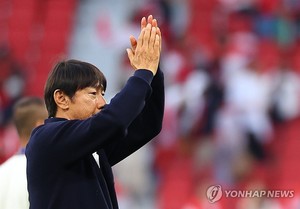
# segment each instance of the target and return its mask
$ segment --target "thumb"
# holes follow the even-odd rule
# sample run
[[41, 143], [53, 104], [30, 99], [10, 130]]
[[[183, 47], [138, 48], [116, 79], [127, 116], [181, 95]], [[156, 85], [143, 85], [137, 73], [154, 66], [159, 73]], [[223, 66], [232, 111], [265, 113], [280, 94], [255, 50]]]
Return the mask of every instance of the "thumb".
[[130, 41], [131, 47], [134, 51], [135, 50], [137, 46], [137, 42], [135, 38], [133, 38], [135, 37], [131, 35], [130, 37]]
[[127, 48], [127, 50], [126, 48], [127, 53], [130, 63], [132, 66], [133, 67], [134, 67], [134, 70], [135, 68], [132, 64], [132, 61], [134, 57], [134, 54], [132, 49]]
[[129, 60], [131, 61], [133, 57], [133, 53], [132, 49], [126, 48], [128, 49], [126, 49]]

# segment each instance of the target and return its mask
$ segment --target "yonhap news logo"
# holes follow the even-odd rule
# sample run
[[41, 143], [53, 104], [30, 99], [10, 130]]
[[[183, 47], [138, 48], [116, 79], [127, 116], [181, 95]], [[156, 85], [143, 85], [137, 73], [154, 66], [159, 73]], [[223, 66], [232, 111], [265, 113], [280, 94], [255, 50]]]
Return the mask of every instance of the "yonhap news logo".
[[223, 197], [228, 198], [279, 198], [293, 198], [295, 194], [294, 190], [224, 190], [221, 185], [213, 185], [209, 187], [208, 188], [206, 192], [206, 196], [208, 200], [210, 203], [214, 203], [218, 201]]
[[219, 201], [222, 197], [223, 194], [221, 185], [213, 185], [208, 188], [206, 193], [208, 201], [211, 203], [213, 203]]

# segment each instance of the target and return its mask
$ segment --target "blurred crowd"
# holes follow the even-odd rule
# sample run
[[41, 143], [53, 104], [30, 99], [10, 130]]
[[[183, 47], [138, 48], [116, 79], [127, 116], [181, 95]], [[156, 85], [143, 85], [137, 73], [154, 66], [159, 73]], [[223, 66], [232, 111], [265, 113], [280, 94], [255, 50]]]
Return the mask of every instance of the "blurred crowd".
[[[149, 145], [116, 166], [116, 180], [121, 208], [144, 208], [175, 209], [267, 209], [300, 208], [300, 180], [293, 181], [279, 175], [286, 166], [273, 166], [280, 163], [289, 164], [283, 160], [278, 160], [283, 154], [284, 144], [299, 138], [300, 90], [300, 0], [164, 0], [148, 1], [144, 0], [137, 5], [126, 21], [128, 26], [138, 30], [140, 18], [152, 13], [156, 17], [163, 33], [163, 51], [161, 59], [161, 67], [165, 73], [166, 101], [163, 129], [159, 136]], [[26, 78], [16, 60], [11, 57], [7, 48], [2, 47], [0, 53], [0, 163], [17, 150], [18, 142], [11, 138], [17, 138], [9, 123], [11, 108], [15, 100], [24, 95], [23, 91]], [[295, 191], [295, 197], [291, 199], [246, 198], [224, 199], [213, 204], [207, 202], [206, 191], [210, 185], [220, 185], [224, 188], [246, 190], [291, 189]], [[129, 64], [124, 53], [120, 65], [126, 75]], [[286, 128], [291, 132], [290, 139], [283, 138]], [[289, 169], [297, 174], [300, 170], [300, 165]], [[292, 146], [300, 149], [300, 141]], [[127, 79], [119, 78], [120, 86]], [[289, 124], [296, 124], [294, 128], [290, 128]], [[294, 154], [293, 159], [297, 159], [298, 155]]]
[[[295, 121], [299, 126], [300, 100], [300, 29], [300, 3], [296, 1], [239, 0], [199, 1], [162, 0], [154, 2], [147, 2], [137, 11], [135, 20], [148, 13], [154, 14], [158, 19], [164, 35], [164, 43], [161, 66], [165, 73], [166, 85], [166, 105], [163, 131], [152, 144], [152, 167], [156, 184], [155, 193], [157, 208], [182, 208], [186, 209], [207, 208], [299, 208], [299, 182], [287, 178], [283, 180], [273, 173], [280, 173], [285, 167], [274, 167], [284, 148], [276, 150], [280, 140], [286, 140], [278, 137], [280, 128]], [[227, 199], [211, 205], [206, 198], [206, 189], [211, 185], [221, 185], [225, 188], [245, 190], [291, 189], [295, 190], [295, 198], [287, 203], [281, 199]], [[295, 138], [299, 137], [296, 127], [290, 137]], [[294, 167], [290, 171], [298, 173], [299, 169]], [[280, 183], [291, 180], [290, 184]], [[294, 145], [299, 147], [299, 143]]]

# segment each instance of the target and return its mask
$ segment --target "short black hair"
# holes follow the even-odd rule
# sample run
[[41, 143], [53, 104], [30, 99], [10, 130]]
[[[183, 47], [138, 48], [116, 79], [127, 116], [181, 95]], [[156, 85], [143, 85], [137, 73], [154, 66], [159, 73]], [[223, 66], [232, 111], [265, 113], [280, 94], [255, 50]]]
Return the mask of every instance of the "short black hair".
[[44, 96], [45, 102], [49, 117], [55, 117], [57, 110], [57, 106], [54, 100], [54, 94], [55, 90], [59, 89], [65, 93], [65, 94], [71, 98], [75, 95], [76, 91], [83, 89], [87, 87], [94, 87], [101, 88], [102, 92], [106, 90], [107, 81], [103, 73], [95, 66], [87, 62], [82, 61], [73, 59], [65, 60], [58, 62], [50, 73], [46, 82], [44, 92]]

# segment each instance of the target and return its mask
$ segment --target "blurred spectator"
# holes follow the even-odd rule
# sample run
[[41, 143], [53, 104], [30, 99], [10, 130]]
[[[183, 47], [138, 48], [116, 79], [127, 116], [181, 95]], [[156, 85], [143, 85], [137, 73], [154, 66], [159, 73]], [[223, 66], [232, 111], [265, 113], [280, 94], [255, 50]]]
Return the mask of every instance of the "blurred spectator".
[[12, 115], [12, 108], [14, 104], [18, 99], [24, 95], [25, 88], [25, 77], [23, 73], [22, 68], [19, 64], [17, 60], [15, 60], [9, 48], [5, 45], [0, 47], [0, 164], [4, 161], [9, 157], [14, 154], [18, 145], [18, 141], [15, 136], [13, 127], [12, 130], [10, 123]]
[[238, 11], [245, 11], [250, 10], [254, 8], [255, 8], [256, 2], [256, 0], [219, 0], [222, 5], [222, 7], [231, 12]]
[[159, 0], [159, 5], [161, 9], [163, 19], [165, 20], [165, 26], [169, 27], [171, 37], [172, 35], [171, 39], [176, 42], [176, 41], [181, 39], [185, 37], [187, 34], [187, 30], [189, 25], [190, 17], [190, 13], [189, 2], [185, 0]]
[[229, 74], [225, 83], [224, 104], [217, 117], [217, 139], [216, 144], [220, 162], [219, 163], [219, 168], [216, 172], [219, 177], [218, 179], [225, 184], [231, 184], [235, 182], [233, 173], [233, 166], [236, 165], [236, 159], [240, 159], [245, 153], [249, 153], [254, 159], [261, 160], [265, 158], [264, 144], [271, 140], [272, 132], [271, 122], [269, 118], [268, 112], [270, 105], [270, 92], [271, 94], [270, 75], [260, 72], [255, 60], [249, 60], [247, 65], [237, 68], [235, 72]]
[[15, 60], [10, 50], [7, 46], [3, 45], [0, 49], [0, 70], [1, 68], [0, 81], [0, 124], [2, 127], [6, 122], [10, 120], [12, 113], [11, 109], [15, 101], [22, 96], [24, 92], [25, 78], [22, 71], [22, 67], [20, 65], [17, 60]]
[[299, 73], [295, 73], [295, 69], [292, 68], [290, 59], [284, 55], [280, 60], [280, 64], [277, 68], [273, 70], [273, 90], [271, 100], [272, 98], [271, 116], [274, 122], [283, 122], [287, 120], [292, 120], [299, 116], [300, 112], [300, 77]]
[[39, 98], [26, 97], [19, 100], [15, 105], [13, 111], [13, 119], [14, 125], [17, 130], [19, 136], [20, 144], [19, 151], [0, 166], [0, 209], [28, 209], [29, 205], [27, 187], [26, 171], [26, 167], [25, 148], [27, 144], [30, 137], [31, 131], [37, 126], [41, 125], [47, 117], [47, 112], [43, 100]]
[[209, 77], [205, 71], [200, 69], [197, 69], [190, 73], [187, 77], [182, 87], [182, 94], [181, 92], [183, 102], [180, 111], [179, 125], [180, 135], [187, 138], [196, 136], [198, 131], [198, 136], [201, 131], [199, 130], [193, 130], [199, 126], [199, 118], [202, 118], [205, 110], [205, 93], [208, 86], [210, 82]]

